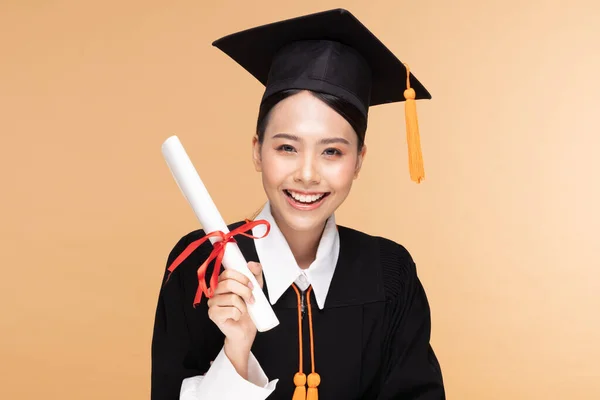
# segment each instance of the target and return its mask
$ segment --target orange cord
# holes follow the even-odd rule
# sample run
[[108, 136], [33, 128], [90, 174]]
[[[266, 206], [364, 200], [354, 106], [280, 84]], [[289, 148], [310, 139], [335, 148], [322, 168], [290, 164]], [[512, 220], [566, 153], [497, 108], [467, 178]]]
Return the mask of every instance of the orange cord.
[[[302, 304], [300, 291], [295, 284], [291, 284], [297, 294], [298, 304], [298, 316], [299, 338], [299, 372], [294, 375], [294, 383], [296, 386], [292, 400], [318, 400], [318, 390], [317, 388], [320, 383], [320, 376], [315, 371], [314, 340], [312, 318], [312, 308], [310, 298], [312, 288], [310, 285], [306, 293], [308, 306], [310, 340], [311, 352], [311, 358], [312, 370], [307, 379], [305, 374], [303, 372], [303, 351], [302, 328], [302, 312], [301, 310]], [[308, 394], [306, 391], [306, 384], [308, 381]]]
[[309, 327], [311, 351], [311, 355], [312, 373], [308, 377], [307, 381], [308, 385], [307, 400], [318, 400], [318, 387], [320, 383], [320, 375], [315, 372], [314, 347], [313, 329], [312, 320], [312, 308], [310, 300], [310, 293], [312, 289], [312, 286], [310, 286], [307, 292], [308, 311], [309, 317]]
[[303, 350], [302, 329], [302, 325], [301, 302], [301, 295], [299, 290], [295, 284], [292, 284], [292, 286], [296, 292], [298, 301], [298, 324], [299, 346], [299, 372], [303, 374]]
[[309, 318], [309, 329], [310, 337], [311, 355], [312, 373], [315, 373], [314, 349], [313, 329], [312, 320], [312, 312], [310, 298], [310, 293], [312, 289], [312, 285], [308, 288], [307, 295], [308, 310]]
[[301, 298], [300, 292], [296, 285], [292, 283], [292, 286], [297, 294], [298, 306], [298, 312], [299, 356], [299, 370], [294, 376], [293, 380], [296, 387], [293, 396], [292, 400], [306, 400], [306, 376], [303, 372], [303, 350], [302, 329]]

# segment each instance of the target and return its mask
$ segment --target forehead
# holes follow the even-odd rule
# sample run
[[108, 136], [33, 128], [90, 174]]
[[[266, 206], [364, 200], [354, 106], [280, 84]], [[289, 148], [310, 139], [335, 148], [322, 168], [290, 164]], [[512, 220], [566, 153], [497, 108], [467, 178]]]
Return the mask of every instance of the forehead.
[[270, 116], [266, 131], [267, 136], [271, 136], [282, 132], [294, 134], [308, 139], [312, 137], [321, 138], [324, 136], [335, 136], [342, 137], [352, 142], [357, 139], [356, 134], [350, 124], [339, 114], [332, 108], [309, 92], [304, 91], [287, 98], [278, 103], [273, 109]]

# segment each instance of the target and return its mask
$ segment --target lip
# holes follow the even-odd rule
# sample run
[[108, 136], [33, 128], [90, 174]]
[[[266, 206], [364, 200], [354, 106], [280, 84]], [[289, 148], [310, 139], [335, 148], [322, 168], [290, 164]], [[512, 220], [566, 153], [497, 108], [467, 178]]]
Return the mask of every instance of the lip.
[[[285, 189], [282, 193], [289, 205], [293, 208], [300, 211], [311, 211], [316, 209], [322, 205], [322, 204], [328, 196], [329, 192], [307, 192], [303, 191], [289, 190]], [[326, 195], [322, 197], [319, 201], [309, 204], [302, 204], [296, 201], [285, 193], [286, 190], [296, 192], [294, 193], [299, 193], [303, 195], [316, 195], [325, 193]]]

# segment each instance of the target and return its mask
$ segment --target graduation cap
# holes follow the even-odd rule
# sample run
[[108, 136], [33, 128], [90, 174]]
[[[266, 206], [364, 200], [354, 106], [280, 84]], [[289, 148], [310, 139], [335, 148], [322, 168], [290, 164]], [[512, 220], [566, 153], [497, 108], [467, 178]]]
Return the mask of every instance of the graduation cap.
[[424, 176], [415, 100], [431, 99], [431, 95], [410, 71], [407, 65], [402, 62], [372, 33], [355, 17], [345, 9], [334, 9], [263, 25], [231, 34], [214, 41], [212, 45], [223, 51], [265, 86], [264, 99], [278, 92], [289, 89], [300, 89], [316, 91], [340, 97], [357, 107], [366, 118], [370, 106], [405, 101], [405, 106], [410, 175], [413, 181], [420, 183]]

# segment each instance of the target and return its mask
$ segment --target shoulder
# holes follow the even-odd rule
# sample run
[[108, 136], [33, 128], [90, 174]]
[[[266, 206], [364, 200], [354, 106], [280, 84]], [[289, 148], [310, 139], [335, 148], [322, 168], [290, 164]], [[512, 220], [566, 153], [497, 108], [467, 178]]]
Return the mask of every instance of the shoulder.
[[412, 256], [405, 246], [389, 238], [381, 236], [373, 235], [346, 226], [338, 225], [338, 229], [340, 233], [341, 240], [345, 240], [353, 245], [360, 246], [366, 246], [377, 251], [382, 263], [387, 264], [392, 264], [396, 265], [400, 264], [409, 266], [414, 264]]
[[338, 229], [340, 233], [340, 241], [346, 240], [352, 247], [369, 254], [369, 258], [373, 263], [368, 267], [372, 268], [373, 264], [378, 265], [380, 270], [381, 275], [387, 298], [396, 297], [417, 279], [416, 265], [410, 252], [405, 246], [398, 242], [386, 237], [369, 234], [349, 227], [339, 225]]

